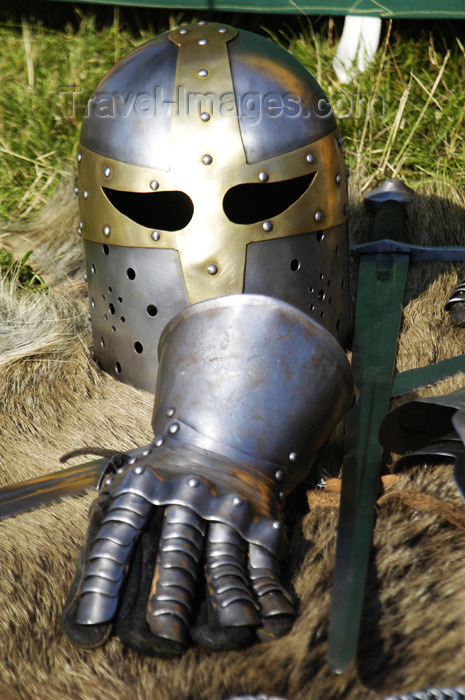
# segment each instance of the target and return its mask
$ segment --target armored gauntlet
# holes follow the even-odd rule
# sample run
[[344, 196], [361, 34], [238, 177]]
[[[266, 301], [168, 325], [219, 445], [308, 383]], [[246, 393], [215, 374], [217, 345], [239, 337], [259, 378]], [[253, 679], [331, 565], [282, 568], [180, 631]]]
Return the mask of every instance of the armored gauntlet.
[[350, 369], [343, 350], [329, 333], [294, 307], [269, 297], [238, 295], [205, 301], [188, 308], [170, 322], [161, 336], [159, 347], [159, 368], [153, 420], [154, 441], [128, 458], [126, 463], [106, 478], [93, 511], [87, 537], [63, 617], [64, 630], [75, 644], [90, 647], [104, 642], [112, 632], [119, 635], [125, 645], [146, 654], [165, 655], [181, 654], [192, 640], [213, 648], [229, 648], [287, 633], [295, 614], [292, 601], [280, 580], [280, 562], [286, 552], [282, 506], [286, 495], [307, 475], [313, 457], [350, 405], [353, 390]]

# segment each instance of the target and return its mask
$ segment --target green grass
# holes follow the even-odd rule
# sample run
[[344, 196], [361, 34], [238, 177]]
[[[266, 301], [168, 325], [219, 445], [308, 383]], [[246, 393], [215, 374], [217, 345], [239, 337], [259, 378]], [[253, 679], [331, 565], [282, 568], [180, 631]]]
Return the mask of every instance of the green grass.
[[[338, 83], [331, 65], [341, 24], [325, 17], [314, 22], [305, 17], [271, 18], [247, 15], [230, 16], [220, 15], [223, 20], [270, 35], [294, 54], [311, 70], [333, 102], [345, 144], [347, 162], [362, 192], [385, 177], [401, 177], [415, 189], [456, 191], [464, 188], [465, 145], [463, 139], [465, 59], [464, 45], [452, 26], [443, 22], [421, 24], [397, 22], [392, 26], [386, 23], [382, 44], [371, 67], [347, 86]], [[118, 10], [81, 5], [74, 10], [70, 4], [40, 3], [48, 12], [37, 12], [37, 4], [23, 1], [20, 10], [0, 16], [0, 219], [11, 221], [29, 216], [41, 207], [53, 193], [61, 178], [74, 174], [81, 117], [68, 112], [65, 94], [68, 86], [77, 86], [85, 93], [90, 93], [110, 67], [132, 48], [160, 32], [192, 19], [192, 15], [156, 11]]]

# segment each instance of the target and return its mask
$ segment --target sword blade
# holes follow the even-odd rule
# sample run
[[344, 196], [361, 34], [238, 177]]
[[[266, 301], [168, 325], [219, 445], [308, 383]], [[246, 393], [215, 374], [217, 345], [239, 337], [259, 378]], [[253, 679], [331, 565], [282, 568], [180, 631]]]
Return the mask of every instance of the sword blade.
[[328, 663], [335, 672], [343, 674], [355, 660], [361, 619], [363, 600], [372, 536], [379, 474], [384, 450], [378, 440], [378, 428], [389, 406], [399, 330], [402, 316], [403, 299], [409, 264], [409, 254], [369, 254], [361, 257], [355, 315], [352, 365], [355, 383], [360, 393], [359, 399], [347, 417], [346, 451], [342, 472], [342, 484], [328, 640]]
[[19, 514], [43, 505], [49, 504], [66, 496], [77, 494], [97, 485], [100, 475], [109, 461], [108, 459], [99, 459], [75, 466], [0, 488], [0, 519]]

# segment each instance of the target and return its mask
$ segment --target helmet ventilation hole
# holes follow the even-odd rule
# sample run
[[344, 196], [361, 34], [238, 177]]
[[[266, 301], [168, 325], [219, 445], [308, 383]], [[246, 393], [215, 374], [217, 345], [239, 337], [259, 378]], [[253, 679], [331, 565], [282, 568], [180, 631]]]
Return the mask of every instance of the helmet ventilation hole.
[[157, 307], [155, 305], [151, 304], [150, 303], [147, 307], [147, 312], [149, 316], [154, 317], [157, 315], [158, 311]]
[[142, 354], [143, 350], [143, 344], [138, 341], [137, 340], [134, 344], [134, 349], [137, 354]]
[[294, 259], [291, 260], [290, 265], [290, 270], [294, 272], [299, 270], [300, 268], [300, 262], [299, 260], [294, 258]]
[[109, 255], [109, 246], [107, 244], [103, 244], [102, 247], [103, 252], [105, 255]]
[[120, 363], [118, 362], [116, 362], [114, 366], [115, 372], [117, 374], [121, 374], [122, 368]]
[[318, 242], [321, 242], [324, 238], [324, 232], [322, 231], [318, 231], [316, 235], [316, 238]]
[[134, 269], [132, 268], [128, 268], [126, 271], [127, 276], [130, 280], [134, 280], [136, 276], [136, 273]]
[[110, 303], [109, 306], [109, 310], [112, 316], [113, 315], [115, 314], [115, 307], [113, 303]]

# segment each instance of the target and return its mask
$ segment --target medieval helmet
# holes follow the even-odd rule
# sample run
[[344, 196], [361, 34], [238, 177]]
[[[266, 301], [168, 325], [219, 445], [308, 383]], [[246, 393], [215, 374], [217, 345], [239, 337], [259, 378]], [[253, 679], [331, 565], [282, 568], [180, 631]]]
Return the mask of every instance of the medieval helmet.
[[295, 58], [272, 42], [252, 33], [216, 23], [199, 22], [164, 34], [133, 50], [106, 75], [89, 101], [82, 129], [78, 156], [79, 172], [80, 232], [84, 241], [95, 355], [102, 367], [123, 381], [154, 392], [156, 379], [158, 338], [167, 322], [186, 306], [210, 298], [245, 292], [281, 298], [317, 320], [344, 345], [350, 334], [350, 302], [348, 282], [346, 175], [334, 115], [318, 83]]

